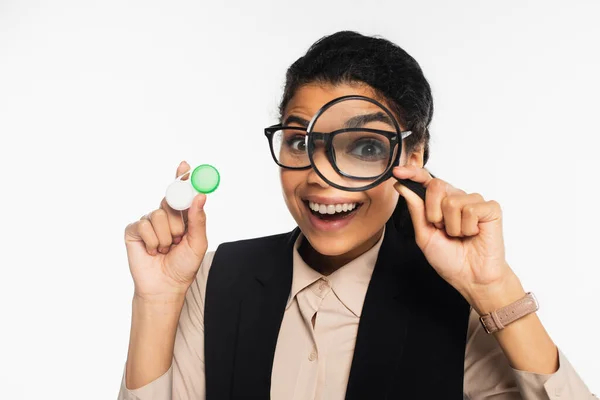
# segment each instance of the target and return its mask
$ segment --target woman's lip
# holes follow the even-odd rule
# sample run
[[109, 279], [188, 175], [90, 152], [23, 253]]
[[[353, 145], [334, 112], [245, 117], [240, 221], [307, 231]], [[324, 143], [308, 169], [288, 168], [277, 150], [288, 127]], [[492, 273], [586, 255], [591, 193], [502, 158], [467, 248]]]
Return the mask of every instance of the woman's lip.
[[310, 209], [307, 202], [303, 202], [308, 216], [308, 219], [313, 228], [320, 231], [333, 231], [338, 230], [347, 226], [358, 213], [358, 208], [352, 213], [344, 218], [339, 219], [335, 220], [325, 220], [321, 219], [314, 214]]
[[345, 198], [339, 197], [334, 197], [312, 196], [308, 196], [300, 198], [305, 202], [310, 202], [327, 205], [339, 204], [343, 204], [348, 203], [346, 204], [357, 203], [362, 204], [361, 201]]

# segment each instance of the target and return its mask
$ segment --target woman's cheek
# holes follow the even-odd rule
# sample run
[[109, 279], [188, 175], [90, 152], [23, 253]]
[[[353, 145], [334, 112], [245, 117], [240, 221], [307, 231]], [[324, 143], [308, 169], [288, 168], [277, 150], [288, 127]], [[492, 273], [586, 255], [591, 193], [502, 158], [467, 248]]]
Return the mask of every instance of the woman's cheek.
[[393, 178], [366, 192], [370, 200], [369, 213], [373, 218], [377, 224], [383, 225], [392, 214], [398, 201], [399, 196], [398, 192], [394, 189], [395, 179]]
[[294, 171], [282, 169], [280, 171], [280, 180], [285, 202], [289, 210], [294, 217], [299, 217], [300, 213], [299, 207], [299, 199], [297, 199], [297, 193], [298, 189], [302, 182], [300, 171]]

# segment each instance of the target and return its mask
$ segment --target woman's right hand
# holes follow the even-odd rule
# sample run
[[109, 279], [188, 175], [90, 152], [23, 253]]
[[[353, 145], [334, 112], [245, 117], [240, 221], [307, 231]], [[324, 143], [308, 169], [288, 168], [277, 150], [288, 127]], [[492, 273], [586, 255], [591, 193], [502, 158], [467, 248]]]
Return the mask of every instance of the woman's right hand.
[[[125, 240], [130, 270], [135, 284], [135, 295], [142, 298], [159, 300], [176, 296], [184, 296], [187, 290], [195, 278], [208, 247], [206, 235], [206, 216], [203, 208], [207, 197], [203, 194], [197, 194], [194, 199], [191, 206], [188, 210], [178, 211], [171, 208], [163, 197], [159, 208], [143, 216], [140, 220], [128, 225], [125, 230]], [[176, 178], [190, 170], [190, 165], [183, 161], [177, 169]], [[189, 173], [182, 179], [189, 180]]]

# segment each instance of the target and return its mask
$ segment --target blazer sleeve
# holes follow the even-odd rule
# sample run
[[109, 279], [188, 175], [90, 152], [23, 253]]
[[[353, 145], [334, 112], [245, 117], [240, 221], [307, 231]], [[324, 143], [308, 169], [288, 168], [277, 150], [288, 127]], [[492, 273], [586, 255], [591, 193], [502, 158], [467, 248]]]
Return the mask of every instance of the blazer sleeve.
[[195, 280], [190, 287], [187, 293], [179, 320], [174, 346], [174, 354], [171, 366], [164, 374], [141, 388], [133, 390], [128, 389], [125, 384], [126, 371], [124, 370], [119, 393], [118, 400], [182, 400], [205, 399], [204, 338], [204, 303], [208, 274], [214, 255], [214, 251], [206, 254]]
[[486, 333], [479, 321], [479, 315], [471, 309], [468, 332], [465, 360], [464, 389], [465, 397], [471, 400], [562, 400], [566, 399], [581, 400], [593, 400], [598, 399], [589, 390], [565, 356], [559, 348], [559, 369], [553, 374], [539, 374], [516, 370], [511, 367], [500, 346], [493, 336]]

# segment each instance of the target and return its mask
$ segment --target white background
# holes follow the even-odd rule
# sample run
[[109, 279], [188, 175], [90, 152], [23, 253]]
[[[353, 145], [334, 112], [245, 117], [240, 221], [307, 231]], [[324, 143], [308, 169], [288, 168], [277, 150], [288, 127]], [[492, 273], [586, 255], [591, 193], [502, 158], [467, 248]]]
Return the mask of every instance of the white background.
[[599, 244], [598, 175], [600, 171], [598, 113], [600, 86], [600, 4], [596, 1], [495, 1], [235, 1], [225, 5], [217, 1], [30, 1], [0, 0], [0, 211], [0, 399], [115, 399], [127, 353], [132, 287], [123, 240], [124, 226], [157, 207], [181, 159], [193, 165], [210, 162], [220, 170], [223, 183], [207, 202], [210, 249], [225, 241], [283, 232], [295, 227], [282, 199], [276, 164], [271, 160], [262, 128], [275, 122], [286, 68], [320, 37], [345, 28], [382, 36], [399, 44], [420, 62], [433, 88], [436, 109], [432, 129], [430, 171], [460, 188], [499, 201], [504, 211], [507, 258], [527, 289], [536, 293], [541, 303], [540, 316], [551, 335], [593, 391], [600, 392]]

